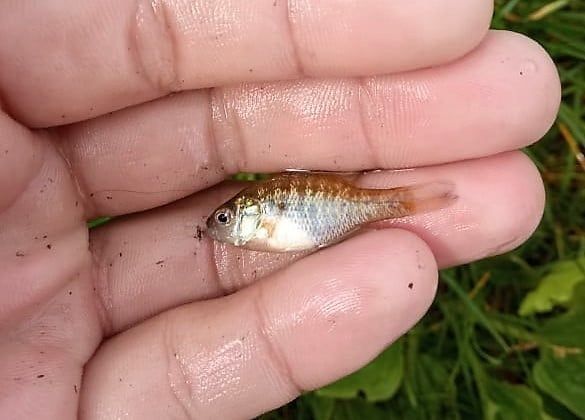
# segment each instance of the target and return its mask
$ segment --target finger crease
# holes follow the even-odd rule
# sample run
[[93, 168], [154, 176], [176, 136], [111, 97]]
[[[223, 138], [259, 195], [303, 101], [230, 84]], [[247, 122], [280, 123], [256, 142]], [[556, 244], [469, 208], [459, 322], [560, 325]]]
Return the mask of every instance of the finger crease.
[[102, 329], [102, 334], [107, 337], [114, 332], [114, 325], [111, 312], [112, 305], [111, 278], [111, 271], [105, 263], [102, 250], [91, 246], [92, 242], [90, 238], [90, 249], [93, 260], [91, 278], [93, 285], [93, 292], [95, 305], [98, 319]]
[[[214, 118], [212, 116], [212, 126], [214, 130], [218, 130], [215, 124], [217, 119], [223, 120], [226, 125], [231, 128], [231, 135], [226, 140], [225, 138], [218, 141], [218, 137], [214, 133], [215, 145], [219, 159], [224, 166], [228, 161], [225, 156], [230, 156], [229, 163], [229, 171], [235, 173], [246, 169], [248, 165], [248, 154], [246, 148], [246, 143], [243, 128], [240, 123], [240, 118], [233, 108], [229, 110], [223, 97], [223, 90], [220, 88], [214, 88], [210, 96], [210, 106], [215, 112], [216, 118]], [[219, 145], [219, 141], [230, 142], [223, 147], [227, 146], [229, 153], [222, 153]]]
[[364, 85], [364, 81], [360, 79], [357, 83], [358, 103], [358, 117], [360, 126], [362, 133], [373, 167], [377, 169], [383, 168], [377, 153], [373, 138], [367, 126], [367, 120], [364, 109], [365, 105], [361, 95], [370, 95], [369, 91]]
[[[168, 384], [172, 397], [184, 415], [184, 419], [194, 419], [189, 406], [191, 401], [194, 399], [188, 385], [191, 381], [187, 369], [175, 349], [170, 333], [171, 329], [168, 315], [164, 320], [164, 347], [167, 351], [167, 375]], [[180, 377], [176, 378], [172, 375], [176, 373]]]
[[233, 293], [233, 286], [227, 283], [224, 279], [224, 277], [220, 271], [220, 267], [224, 265], [224, 261], [219, 261], [220, 259], [224, 259], [226, 258], [224, 253], [218, 253], [217, 248], [214, 241], [210, 240], [210, 254], [212, 255], [211, 270], [213, 271], [212, 276], [215, 280], [219, 293], [223, 296]]
[[214, 107], [216, 104], [214, 97], [214, 89], [206, 89], [208, 109], [208, 116], [209, 122], [208, 127], [208, 146], [211, 158], [215, 163], [221, 173], [225, 173], [225, 163], [221, 154], [219, 144], [218, 127], [216, 127], [216, 120], [214, 117]]
[[304, 391], [294, 377], [293, 372], [284, 353], [271, 336], [267, 320], [267, 316], [263, 308], [263, 285], [259, 282], [256, 296], [253, 300], [253, 306], [258, 324], [259, 336], [264, 343], [270, 359], [275, 363], [279, 376], [288, 387], [294, 395], [301, 395]]
[[288, 34], [289, 42], [290, 42], [294, 58], [294, 63], [297, 74], [301, 77], [307, 77], [305, 66], [301, 57], [299, 44], [298, 42], [291, 12], [290, 0], [284, 0], [284, 4], [286, 16], [285, 23], [285, 28]]
[[94, 203], [90, 198], [93, 194], [89, 194], [82, 171], [78, 177], [69, 156], [69, 150], [66, 146], [70, 143], [66, 129], [57, 127], [47, 131], [49, 138], [55, 149], [65, 164], [82, 206], [83, 206], [84, 215], [87, 219], [87, 214], [96, 214]]

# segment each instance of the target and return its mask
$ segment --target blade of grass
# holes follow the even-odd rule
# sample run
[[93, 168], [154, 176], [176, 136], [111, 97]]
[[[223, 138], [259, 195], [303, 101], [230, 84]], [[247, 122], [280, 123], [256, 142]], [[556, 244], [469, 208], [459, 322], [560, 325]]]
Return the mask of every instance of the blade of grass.
[[495, 329], [491, 324], [490, 321], [483, 312], [477, 305], [459, 285], [455, 279], [446, 273], [442, 273], [441, 277], [459, 298], [472, 316], [486, 329], [505, 352], [509, 352], [509, 347], [503, 338]]
[[568, 0], [557, 0], [550, 3], [546, 4], [535, 11], [528, 15], [527, 19], [531, 21], [537, 21], [543, 19], [553, 13], [567, 6], [571, 2]]
[[581, 167], [584, 172], [585, 170], [585, 155], [581, 151], [574, 137], [570, 131], [565, 124], [559, 122], [558, 126], [561, 133], [563, 137], [567, 143], [573, 154], [575, 158]]
[[112, 218], [110, 217], [100, 217], [87, 222], [88, 229], [92, 229], [105, 224], [109, 222]]
[[581, 145], [581, 146], [585, 147], [585, 128], [583, 127], [584, 123], [580, 119], [568, 106], [569, 105], [562, 103], [559, 109], [559, 118], [562, 123], [569, 129], [573, 136]]

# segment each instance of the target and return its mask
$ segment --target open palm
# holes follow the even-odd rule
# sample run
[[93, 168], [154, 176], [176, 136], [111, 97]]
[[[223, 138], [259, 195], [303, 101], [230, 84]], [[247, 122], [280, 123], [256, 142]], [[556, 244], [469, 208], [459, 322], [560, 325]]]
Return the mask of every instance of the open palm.
[[[544, 196], [539, 175], [529, 160], [516, 150], [541, 138], [554, 119], [559, 101], [559, 82], [552, 62], [539, 46], [518, 34], [487, 31], [493, 2], [458, 0], [397, 2], [320, 0], [15, 1], [0, 4], [0, 351], [0, 419], [249, 418], [288, 402], [303, 391], [320, 387], [364, 365], [423, 316], [433, 300], [438, 269], [507, 251], [526, 240], [541, 218]], [[207, 213], [240, 187], [220, 182], [237, 171], [274, 172], [288, 167], [343, 171], [409, 168], [414, 170], [380, 172], [359, 178], [363, 185], [382, 187], [438, 179], [454, 181], [459, 198], [453, 206], [436, 212], [382, 224], [343, 243], [308, 256], [248, 252], [211, 241], [202, 231]], [[101, 215], [121, 216], [109, 225], [88, 232], [85, 221]]]

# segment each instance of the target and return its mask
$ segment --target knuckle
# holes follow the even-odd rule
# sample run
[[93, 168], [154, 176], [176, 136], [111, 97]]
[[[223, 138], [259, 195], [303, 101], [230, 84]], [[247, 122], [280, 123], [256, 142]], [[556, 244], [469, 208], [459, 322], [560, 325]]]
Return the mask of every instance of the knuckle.
[[136, 75], [144, 80], [158, 92], [164, 94], [181, 90], [185, 81], [179, 77], [179, 65], [176, 52], [178, 47], [177, 43], [176, 28], [172, 12], [166, 0], [138, 0], [135, 15], [130, 27], [129, 52], [135, 68]]

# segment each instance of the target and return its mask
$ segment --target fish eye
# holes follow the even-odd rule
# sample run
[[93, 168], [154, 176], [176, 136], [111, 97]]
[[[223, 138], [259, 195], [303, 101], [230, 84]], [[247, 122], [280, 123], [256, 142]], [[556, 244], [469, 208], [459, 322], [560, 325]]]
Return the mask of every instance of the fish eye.
[[215, 217], [216, 221], [220, 224], [225, 225], [229, 224], [232, 219], [232, 214], [231, 210], [227, 209], [221, 209], [216, 212]]

